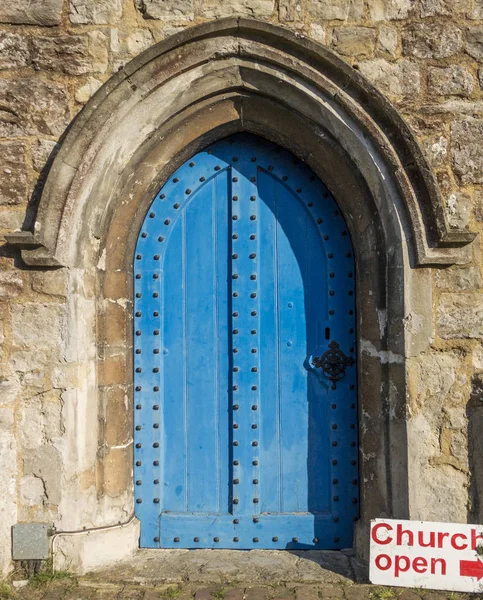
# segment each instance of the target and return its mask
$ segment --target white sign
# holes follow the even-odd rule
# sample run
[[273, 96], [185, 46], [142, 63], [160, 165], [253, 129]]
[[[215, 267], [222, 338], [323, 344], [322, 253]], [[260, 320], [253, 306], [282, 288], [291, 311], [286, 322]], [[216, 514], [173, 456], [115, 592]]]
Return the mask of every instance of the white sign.
[[483, 592], [483, 525], [475, 525], [383, 519], [375, 519], [371, 523], [370, 562], [370, 581], [375, 584], [456, 591], [475, 592]]

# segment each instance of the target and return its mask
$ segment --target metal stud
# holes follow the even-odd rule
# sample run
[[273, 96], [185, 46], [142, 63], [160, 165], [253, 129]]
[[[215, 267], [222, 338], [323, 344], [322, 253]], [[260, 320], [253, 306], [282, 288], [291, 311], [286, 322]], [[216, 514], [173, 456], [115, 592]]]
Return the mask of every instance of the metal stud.
[[157, 504], [160, 502], [159, 498], [154, 498], [153, 502]]
[[136, 466], [142, 466], [142, 462], [141, 461], [137, 461], [136, 464]]
[[136, 503], [141, 504], [142, 503], [142, 499], [138, 499], [137, 498]]
[[196, 537], [192, 540], [196, 543], [200, 542], [199, 541], [199, 538], [197, 537]]
[[154, 462], [153, 460], [153, 465], [155, 466], [159, 466], [159, 462], [160, 461], [156, 460]]
[[256, 447], [257, 445], [258, 447], [258, 441], [253, 441], [252, 444], [252, 446]]
[[254, 479], [252, 483], [255, 485], [258, 484], [258, 479]]
[[275, 537], [272, 537], [272, 541], [274, 542], [278, 542], [278, 538], [279, 539], [277, 536], [273, 536]]
[[234, 519], [233, 522], [233, 524], [239, 524], [239, 519]]
[[234, 485], [239, 484], [239, 479], [234, 479], [233, 482]]
[[254, 240], [256, 239], [256, 235], [255, 234], [251, 234], [250, 236], [250, 240]]
[[218, 537], [214, 537], [216, 538], [213, 538], [214, 542], [217, 542], [215, 543], [219, 542], [219, 538]]
[[319, 539], [317, 538], [313, 538], [313, 543], [317, 544], [319, 541]]
[[255, 517], [251, 520], [255, 523], [258, 523], [259, 522], [259, 518]]
[[256, 543], [260, 540], [259, 539], [258, 537], [254, 537], [253, 540], [254, 543]]
[[256, 411], [258, 408], [258, 406], [256, 405], [252, 405], [251, 408], [251, 410]]
[[239, 538], [238, 537], [234, 537], [233, 540], [234, 542], [238, 542], [239, 540]]
[[158, 537], [154, 537], [154, 542], [158, 543], [160, 542], [160, 538]]
[[233, 504], [237, 505], [239, 502], [239, 500], [238, 499], [234, 499], [233, 502]]
[[252, 465], [254, 466], [258, 466], [258, 464], [259, 464], [257, 460], [253, 460], [255, 461], [252, 461]]
[[292, 540], [293, 543], [297, 543], [298, 542], [298, 538], [297, 537], [293, 537]]
[[178, 537], [176, 537], [172, 540], [176, 543], [178, 543], [180, 540], [180, 538]]
[[239, 405], [238, 404], [234, 404], [236, 405], [233, 405], [233, 410], [235, 410], [235, 411], [239, 409]]

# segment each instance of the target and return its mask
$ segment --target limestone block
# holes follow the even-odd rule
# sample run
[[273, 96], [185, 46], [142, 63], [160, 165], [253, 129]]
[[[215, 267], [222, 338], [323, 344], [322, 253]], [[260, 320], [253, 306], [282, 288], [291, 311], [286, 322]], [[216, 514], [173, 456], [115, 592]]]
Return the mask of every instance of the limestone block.
[[465, 430], [468, 425], [468, 420], [466, 416], [464, 407], [450, 407], [445, 410], [446, 414], [448, 418], [448, 425], [450, 429], [457, 430]]
[[462, 464], [468, 463], [468, 443], [466, 433], [461, 431], [454, 431], [451, 438], [450, 450], [452, 455]]
[[398, 33], [396, 29], [390, 26], [382, 25], [379, 30], [378, 41], [378, 48], [379, 50], [387, 53], [392, 56], [396, 55], [398, 44]]
[[15, 372], [22, 373], [28, 373], [32, 371], [44, 371], [51, 368], [59, 359], [59, 351], [58, 347], [55, 347], [50, 350], [43, 348], [40, 353], [34, 346], [31, 349], [25, 350], [24, 349], [12, 352], [10, 358], [12, 367]]
[[449, 23], [437, 23], [414, 23], [410, 25], [403, 30], [403, 52], [407, 55], [414, 56], [418, 58], [446, 58], [454, 55], [460, 52], [463, 47], [463, 37], [462, 30], [458, 27]]
[[391, 20], [403, 20], [409, 18], [413, 13], [417, 4], [417, 0], [369, 0], [367, 1], [370, 19], [374, 21]]
[[316, 23], [310, 25], [310, 37], [314, 40], [322, 44], [326, 44], [326, 31], [324, 27], [321, 25]]
[[39, 272], [33, 273], [32, 284], [32, 288], [34, 291], [53, 296], [66, 296], [67, 290], [67, 279], [68, 273], [67, 269], [55, 269], [57, 270]]
[[483, 0], [474, 0], [472, 11], [469, 13], [469, 17], [473, 19], [483, 19]]
[[33, 506], [42, 504], [45, 498], [44, 487], [42, 479], [32, 474], [28, 474], [21, 479], [20, 488], [21, 499], [23, 503], [28, 506]]
[[468, 70], [461, 66], [457, 65], [453, 65], [446, 68], [440, 68], [432, 67], [429, 69], [428, 86], [428, 92], [442, 96], [455, 95], [469, 97], [473, 91], [475, 83], [474, 77]]
[[472, 184], [483, 183], [483, 154], [481, 150], [483, 146], [483, 119], [468, 118], [461, 121], [454, 122], [451, 127], [452, 141], [452, 158], [453, 170], [460, 177], [462, 184]]
[[115, 24], [117, 20], [122, 17], [122, 5], [121, 0], [70, 0], [69, 7], [69, 17], [71, 22], [75, 24]]
[[360, 71], [365, 76], [383, 93], [398, 99], [417, 96], [420, 91], [420, 72], [418, 66], [414, 63], [407, 60], [403, 60], [396, 63], [391, 63], [383, 59], [374, 59], [376, 60], [365, 61], [360, 63]]
[[22, 207], [18, 210], [14, 209], [8, 209], [4, 207], [0, 207], [0, 229], [6, 230], [10, 232], [16, 230], [20, 230], [24, 221], [25, 217], [25, 211]]
[[36, 171], [40, 173], [45, 166], [48, 160], [51, 155], [55, 155], [55, 151], [58, 150], [59, 146], [55, 141], [49, 140], [38, 139], [32, 144], [31, 149], [33, 166]]
[[483, 58], [483, 26], [477, 26], [473, 27], [469, 27], [467, 31], [466, 40], [466, 52], [471, 56], [477, 60], [481, 61]]
[[[11, 526], [17, 522], [17, 444], [14, 433], [14, 420], [13, 407], [0, 408], [0, 489], [2, 490], [0, 504], [0, 535], [2, 540], [10, 540], [11, 532]], [[0, 544], [0, 573], [7, 574], [6, 571], [9, 568], [11, 560], [11, 547], [9, 542]]]
[[345, 56], [366, 57], [373, 55], [375, 49], [376, 37], [376, 30], [368, 27], [338, 27], [333, 30], [333, 49], [338, 53]]
[[87, 82], [76, 91], [75, 96], [76, 101], [81, 104], [85, 104], [94, 94], [101, 86], [102, 82], [98, 80], [93, 77], [90, 77]]
[[234, 14], [250, 16], [255, 16], [259, 18], [268, 17], [272, 15], [275, 8], [275, 4], [274, 0], [233, 0], [221, 2], [218, 0], [203, 0], [201, 6], [201, 15], [207, 18], [219, 18], [233, 16]]
[[28, 24], [46, 26], [52, 26], [60, 24], [62, 10], [63, 0], [3, 0], [0, 4], [0, 23], [23, 24]]
[[16, 346], [20, 347], [25, 346], [50, 348], [57, 346], [63, 338], [65, 327], [65, 306], [57, 303], [44, 304], [30, 303], [24, 304], [17, 304], [12, 307], [12, 325], [13, 341]]
[[19, 271], [0, 271], [0, 300], [4, 300], [9, 298], [13, 298], [17, 296], [21, 293], [23, 286], [23, 280]]
[[27, 66], [30, 60], [30, 53], [28, 43], [28, 39], [24, 36], [19, 34], [7, 32], [0, 32], [0, 70], [15, 69], [21, 68]]
[[152, 33], [147, 29], [140, 29], [135, 31], [128, 36], [126, 40], [126, 45], [128, 52], [131, 56], [136, 56], [149, 47], [154, 44], [154, 38]]
[[[0, 137], [8, 137], [43, 134], [47, 135], [61, 135], [70, 120], [67, 94], [64, 90], [53, 84], [29, 78], [14, 80], [0, 80]], [[36, 102], [31, 102], [34, 97]]]
[[447, 138], [437, 134], [428, 138], [427, 138], [422, 141], [422, 147], [432, 167], [437, 168], [442, 166], [447, 162], [449, 142]]
[[479, 339], [483, 338], [483, 295], [474, 292], [465, 294], [457, 293], [442, 293], [437, 308], [437, 332], [439, 336], [445, 339]]
[[420, 14], [422, 18], [438, 16], [465, 16], [471, 11], [471, 0], [421, 0]]
[[[42, 482], [42, 494], [49, 504], [56, 504], [60, 503], [61, 493], [60, 485], [62, 460], [58, 450], [53, 445], [44, 445], [39, 447], [24, 451], [23, 470], [25, 476], [29, 477], [30, 485], [33, 485], [32, 476]], [[38, 490], [38, 485], [34, 485], [34, 489]]]
[[[181, 20], [185, 19], [192, 20], [194, 16], [194, 0], [134, 0], [135, 7], [142, 13], [144, 18], [149, 19], [176, 20]], [[230, 16], [236, 11], [229, 2], [213, 2], [220, 5], [221, 10], [223, 5], [228, 8], [228, 12]]]
[[280, 21], [293, 22], [302, 21], [304, 14], [304, 9], [303, 11], [304, 3], [300, 0], [279, 0], [279, 17]]
[[26, 150], [24, 142], [4, 142], [0, 144], [0, 205], [8, 205], [21, 204], [25, 202], [27, 198], [28, 188], [28, 176], [25, 155]]
[[[479, 190], [478, 189], [475, 193], [474, 206], [474, 210], [475, 218], [478, 222], [482, 222], [483, 220], [483, 191]], [[1, 212], [0, 214], [0, 220], [1, 218]]]
[[132, 410], [129, 404], [126, 390], [122, 387], [114, 387], [106, 393], [105, 434], [105, 439], [108, 446], [120, 446], [132, 441]]
[[[466, 474], [448, 465], [439, 465], [434, 467], [428, 466], [422, 469], [416, 477], [412, 477], [412, 483], [415, 487], [414, 492], [417, 496], [418, 514], [412, 518], [430, 521], [437, 521], [461, 523], [466, 521], [467, 515], [468, 491], [468, 482]], [[422, 454], [425, 449], [420, 445], [419, 449]]]
[[436, 270], [435, 273], [435, 283], [438, 288], [452, 290], [456, 291], [475, 290], [481, 289], [483, 285], [483, 280], [480, 268], [478, 267], [467, 267], [463, 268], [451, 268]]
[[459, 230], [468, 229], [471, 211], [471, 198], [466, 194], [459, 192], [454, 192], [447, 197], [445, 205], [445, 211], [447, 216], [447, 220], [450, 227]]
[[38, 70], [55, 71], [73, 75], [83, 74], [93, 72], [106, 72], [108, 63], [108, 37], [100, 31], [92, 31], [84, 35], [66, 35], [55, 37], [43, 37], [33, 38], [33, 65]]
[[[13, 406], [16, 401], [18, 396], [21, 389], [20, 382], [16, 376], [11, 376], [7, 378], [0, 378], [0, 404], [5, 405], [9, 405]], [[0, 343], [2, 341], [0, 338]]]
[[314, 17], [318, 19], [331, 20], [335, 19], [344, 21], [349, 20], [357, 20], [362, 18], [364, 6], [363, 0], [310, 0], [308, 6], [309, 13]]

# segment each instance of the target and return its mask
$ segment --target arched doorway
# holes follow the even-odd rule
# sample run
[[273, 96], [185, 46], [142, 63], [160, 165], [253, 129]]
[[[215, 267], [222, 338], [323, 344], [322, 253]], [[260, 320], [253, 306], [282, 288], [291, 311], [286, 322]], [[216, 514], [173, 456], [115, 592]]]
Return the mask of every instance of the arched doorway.
[[214, 143], [191, 158], [172, 174], [155, 198], [141, 226], [134, 258], [135, 476], [136, 513], [141, 522], [141, 547], [334, 549], [353, 546], [353, 524], [358, 514], [358, 471], [354, 261], [352, 245], [346, 223], [329, 191], [310, 169], [290, 153], [256, 136], [239, 133]]

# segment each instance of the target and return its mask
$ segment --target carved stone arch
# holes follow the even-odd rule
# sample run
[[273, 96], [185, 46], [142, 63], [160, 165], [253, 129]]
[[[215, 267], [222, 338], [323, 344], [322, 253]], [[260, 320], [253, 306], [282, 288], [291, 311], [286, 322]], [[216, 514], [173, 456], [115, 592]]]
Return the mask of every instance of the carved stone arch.
[[[90, 504], [79, 511], [61, 510], [58, 531], [114, 526], [132, 513], [132, 437], [130, 427], [132, 406], [132, 259], [138, 232], [153, 197], [172, 172], [188, 158], [213, 141], [241, 130], [255, 133], [285, 147], [308, 164], [333, 193], [350, 228], [356, 255], [359, 323], [359, 374], [361, 437], [361, 517], [356, 548], [364, 554], [370, 518], [384, 516], [417, 517], [419, 508], [412, 481], [411, 433], [406, 414], [406, 360], [428, 347], [432, 331], [430, 270], [412, 267], [467, 262], [474, 234], [448, 229], [437, 184], [411, 131], [389, 102], [363, 77], [326, 48], [277, 26], [245, 18], [230, 18], [194, 27], [152, 47], [119, 71], [95, 94], [72, 124], [53, 163], [40, 202], [34, 231], [10, 235], [9, 242], [19, 247], [27, 265], [43, 267], [63, 265], [69, 267], [68, 332], [64, 359], [77, 375], [77, 383], [66, 391], [66, 448], [62, 507], [77, 506], [79, 496], [89, 490]], [[94, 547], [66, 533], [57, 537], [58, 563], [83, 571], [91, 566]], [[131, 542], [124, 545], [126, 553], [138, 534], [125, 527]], [[113, 422], [122, 424], [112, 430], [110, 403], [118, 410]]]

